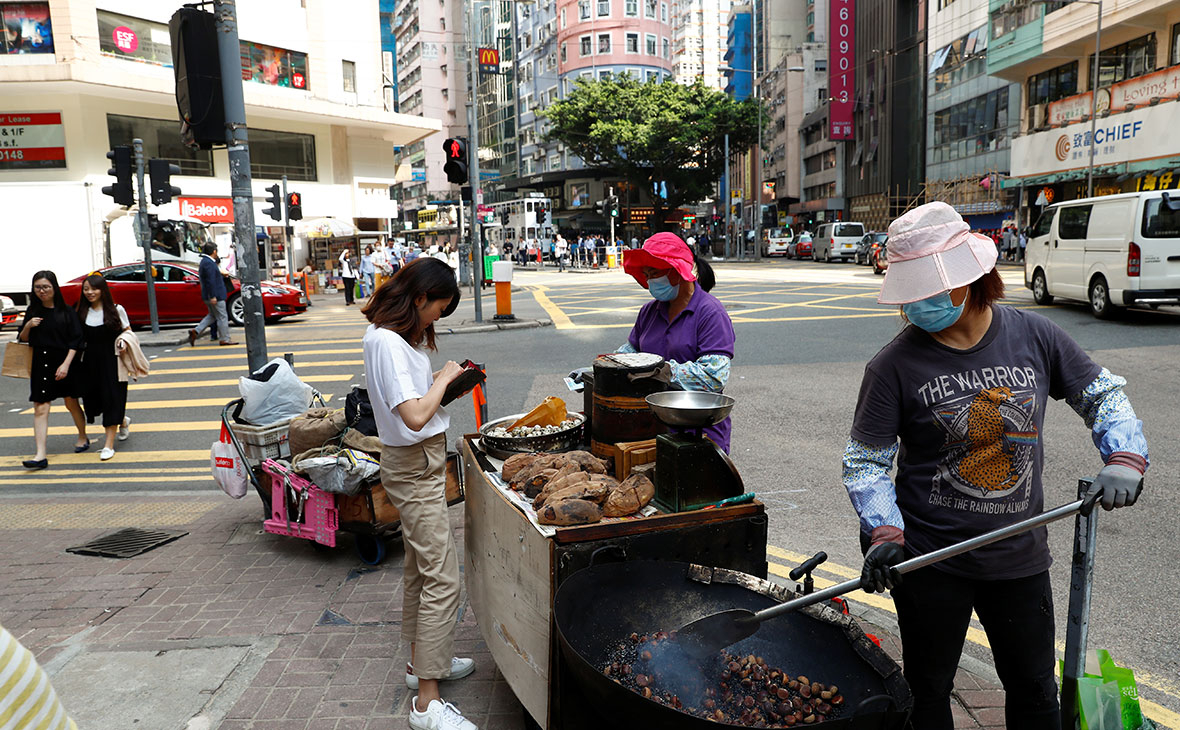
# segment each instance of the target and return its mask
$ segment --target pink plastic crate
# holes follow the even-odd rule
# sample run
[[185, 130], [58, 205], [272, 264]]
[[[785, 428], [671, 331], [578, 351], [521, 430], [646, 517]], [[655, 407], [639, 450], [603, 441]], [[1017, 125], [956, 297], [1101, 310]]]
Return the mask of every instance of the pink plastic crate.
[[[335, 504], [334, 495], [321, 490], [308, 480], [271, 459], [262, 462], [262, 469], [270, 475], [272, 496], [271, 517], [264, 522], [264, 531], [274, 534], [303, 538], [331, 547], [336, 546], [336, 534], [339, 527], [339, 516]], [[306, 490], [308, 495], [304, 508], [303, 522], [296, 522], [297, 513], [288, 515], [285, 493], [288, 483], [297, 495]]]

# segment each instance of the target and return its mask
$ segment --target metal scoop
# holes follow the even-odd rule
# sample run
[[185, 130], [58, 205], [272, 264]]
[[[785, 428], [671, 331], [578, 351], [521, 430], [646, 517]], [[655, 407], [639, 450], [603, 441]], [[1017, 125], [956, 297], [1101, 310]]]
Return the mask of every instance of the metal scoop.
[[[814, 605], [860, 588], [862, 579], [856, 578], [756, 612], [739, 608], [718, 612], [693, 621], [680, 628], [677, 633], [678, 643], [684, 652], [694, 658], [705, 658], [756, 633], [762, 622], [808, 606]], [[1084, 509], [1088, 512], [1101, 494], [1096, 493], [1028, 519], [905, 561], [894, 566], [900, 574], [905, 574], [949, 558], [1073, 515]]]

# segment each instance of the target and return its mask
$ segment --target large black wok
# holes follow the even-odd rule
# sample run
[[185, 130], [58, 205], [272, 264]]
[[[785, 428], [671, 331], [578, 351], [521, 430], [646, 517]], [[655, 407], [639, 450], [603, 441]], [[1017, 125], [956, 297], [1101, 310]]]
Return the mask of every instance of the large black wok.
[[[578, 572], [560, 584], [554, 600], [554, 615], [562, 654], [576, 682], [594, 708], [607, 719], [615, 718], [622, 726], [666, 729], [740, 727], [704, 720], [644, 698], [604, 676], [601, 671], [612, 651], [630, 634], [674, 629], [697, 617], [728, 608], [741, 607], [756, 611], [792, 597], [786, 588], [742, 573], [673, 561], [630, 561], [595, 565]], [[761, 655], [769, 665], [840, 687], [846, 701], [841, 716], [820, 724], [826, 730], [861, 728], [902, 728], [911, 704], [909, 689], [898, 665], [866, 637], [855, 621], [826, 606], [813, 606], [765, 623], [757, 634], [733, 646], [732, 653]]]

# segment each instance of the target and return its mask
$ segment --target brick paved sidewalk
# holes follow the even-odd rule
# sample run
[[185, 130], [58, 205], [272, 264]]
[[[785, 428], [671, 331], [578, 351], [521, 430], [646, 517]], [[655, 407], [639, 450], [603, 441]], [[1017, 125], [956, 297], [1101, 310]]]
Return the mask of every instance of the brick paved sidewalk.
[[[0, 621], [34, 653], [50, 673], [66, 707], [84, 730], [123, 729], [136, 726], [156, 730], [219, 728], [226, 730], [354, 730], [404, 728], [410, 695], [402, 677], [409, 647], [399, 645], [401, 549], [394, 543], [384, 564], [369, 568], [358, 561], [347, 538], [336, 550], [314, 550], [309, 542], [261, 533], [259, 500], [252, 494], [237, 503], [212, 490], [208, 495], [10, 499], [0, 501], [0, 549], [8, 558], [0, 569]], [[522, 730], [522, 709], [494, 665], [465, 597], [455, 651], [476, 660], [475, 675], [443, 687], [445, 696], [483, 730]], [[130, 560], [69, 555], [64, 549], [127, 525], [188, 529], [188, 536]], [[988, 681], [962, 670], [956, 680], [956, 728], [1002, 727], [1002, 693]], [[897, 639], [870, 625], [890, 654], [898, 655]], [[462, 508], [450, 511], [462, 557]]]

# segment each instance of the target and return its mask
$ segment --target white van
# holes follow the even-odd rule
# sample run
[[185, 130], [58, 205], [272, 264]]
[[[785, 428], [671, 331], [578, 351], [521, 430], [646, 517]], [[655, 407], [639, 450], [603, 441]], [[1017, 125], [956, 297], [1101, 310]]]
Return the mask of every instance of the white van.
[[863, 238], [866, 232], [864, 224], [857, 222], [838, 222], [821, 224], [814, 235], [814, 260], [819, 261], [850, 260], [854, 259], [857, 246]]
[[1180, 191], [1152, 191], [1105, 196], [1058, 203], [1047, 207], [1037, 222], [1027, 244], [1025, 263], [1025, 285], [1032, 291], [1037, 304], [1050, 304], [1055, 296], [1089, 302], [1090, 311], [1098, 318], [1112, 318], [1122, 306], [1180, 305]]

